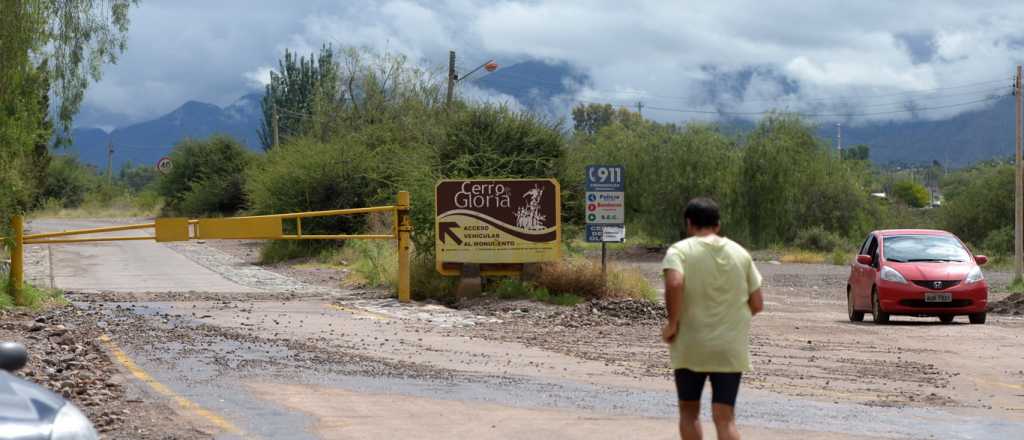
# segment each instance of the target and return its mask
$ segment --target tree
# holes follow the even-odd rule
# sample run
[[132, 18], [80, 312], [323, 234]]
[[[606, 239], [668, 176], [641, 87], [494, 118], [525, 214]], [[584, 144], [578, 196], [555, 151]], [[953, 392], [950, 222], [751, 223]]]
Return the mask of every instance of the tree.
[[892, 194], [895, 199], [906, 204], [911, 207], [916, 208], [922, 208], [929, 204], [931, 197], [930, 193], [927, 188], [920, 184], [911, 180], [901, 180], [893, 186]]
[[261, 102], [264, 118], [258, 134], [265, 150], [273, 147], [273, 131], [274, 117], [278, 118], [278, 134], [280, 138], [297, 136], [309, 130], [313, 123], [312, 119], [323, 115], [323, 106], [337, 106], [341, 98], [339, 89], [340, 83], [339, 67], [334, 58], [334, 50], [330, 47], [325, 45], [316, 57], [297, 56], [292, 52], [286, 51], [279, 63], [279, 71], [271, 73], [270, 83], [266, 87], [266, 92]]
[[863, 179], [855, 173], [859, 168], [854, 161], [843, 161], [815, 135], [814, 128], [795, 115], [773, 114], [762, 120], [748, 137], [743, 151], [742, 168], [738, 187], [743, 215], [747, 222], [753, 245], [758, 246], [792, 243], [801, 229], [818, 226], [846, 237], [863, 233], [868, 227], [867, 193], [861, 185]]
[[989, 236], [997, 231], [1008, 227], [1012, 230], [1014, 219], [1014, 200], [1013, 191], [1015, 180], [1013, 163], [989, 162], [976, 165], [968, 169], [949, 174], [942, 182], [944, 201], [941, 209], [942, 226], [969, 243], [980, 244], [989, 240]]
[[[66, 139], [72, 119], [79, 107], [89, 82], [100, 78], [102, 64], [115, 61], [117, 56], [124, 48], [128, 22], [128, 9], [135, 0], [6, 0], [0, 9], [0, 194], [0, 235], [5, 235], [10, 216], [28, 209], [37, 202], [49, 161], [48, 147], [53, 136], [54, 124], [58, 124], [61, 139]], [[56, 99], [58, 110], [56, 120], [50, 118], [50, 95]]]
[[859, 144], [842, 150], [842, 159], [847, 160], [855, 160], [864, 161], [869, 160], [870, 152], [870, 146], [863, 144]]
[[607, 126], [612, 122], [615, 115], [615, 111], [611, 104], [582, 104], [572, 109], [572, 116], [574, 123], [574, 130], [579, 134], [594, 135], [603, 127]]
[[169, 155], [175, 165], [169, 173], [160, 179], [158, 190], [161, 195], [165, 197], [167, 210], [173, 213], [189, 215], [218, 214], [232, 214], [245, 206], [246, 202], [244, 191], [244, 174], [253, 157], [247, 149], [230, 137], [219, 135], [203, 140], [195, 140], [187, 139], [177, 144]]

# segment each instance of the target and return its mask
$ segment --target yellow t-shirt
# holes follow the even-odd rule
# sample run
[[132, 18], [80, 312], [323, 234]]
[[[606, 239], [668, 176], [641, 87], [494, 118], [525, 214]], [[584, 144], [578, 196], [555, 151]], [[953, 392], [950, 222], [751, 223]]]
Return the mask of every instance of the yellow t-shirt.
[[750, 372], [749, 349], [749, 333], [751, 314], [748, 304], [750, 294], [761, 287], [762, 278], [748, 252], [741, 246], [727, 238], [711, 235], [703, 237], [692, 237], [675, 244], [668, 249], [662, 265], [664, 269], [676, 270], [684, 275], [684, 288], [678, 333], [670, 348], [672, 369], [686, 368], [698, 372]]

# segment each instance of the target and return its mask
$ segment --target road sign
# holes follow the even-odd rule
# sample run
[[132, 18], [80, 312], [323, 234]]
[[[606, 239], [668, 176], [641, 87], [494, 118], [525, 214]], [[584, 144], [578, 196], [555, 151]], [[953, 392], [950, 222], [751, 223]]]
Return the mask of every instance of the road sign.
[[440, 182], [435, 189], [436, 205], [435, 244], [439, 267], [446, 263], [503, 264], [551, 261], [560, 258], [560, 191], [558, 182], [552, 179], [538, 180], [449, 180]]
[[163, 157], [156, 163], [156, 170], [161, 173], [166, 175], [172, 170], [173, 166], [172, 161], [170, 157]]
[[586, 242], [622, 242], [625, 238], [624, 170], [622, 166], [616, 165], [591, 165], [586, 167], [585, 186], [585, 206]]
[[588, 165], [586, 169], [585, 191], [590, 192], [620, 192], [624, 191], [624, 170], [622, 166], [618, 165]]
[[586, 224], [586, 242], [599, 242], [603, 243], [614, 242], [623, 242], [625, 238], [625, 226], [619, 225]]
[[624, 224], [624, 192], [588, 192], [586, 195], [586, 223], [591, 224]]

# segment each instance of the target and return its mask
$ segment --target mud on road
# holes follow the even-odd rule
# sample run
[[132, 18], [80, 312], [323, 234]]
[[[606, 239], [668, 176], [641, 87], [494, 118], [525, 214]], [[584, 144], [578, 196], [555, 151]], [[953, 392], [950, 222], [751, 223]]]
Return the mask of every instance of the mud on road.
[[[567, 308], [529, 302], [466, 301], [455, 310], [433, 304], [400, 305], [381, 292], [341, 288], [343, 273], [315, 266], [252, 266], [256, 247], [244, 241], [155, 245], [184, 257], [180, 264], [221, 277], [218, 292], [139, 290], [69, 292], [75, 308], [60, 309], [32, 333], [36, 316], [0, 317], [0, 336], [26, 341], [41, 355], [32, 378], [62, 392], [67, 379], [72, 399], [79, 398], [89, 415], [102, 422], [109, 438], [381, 438], [401, 433], [427, 438], [507, 438], [511, 434], [536, 438], [583, 438], [672, 437], [675, 411], [666, 349], [657, 336], [665, 313], [661, 305], [632, 301], [598, 301]], [[848, 323], [845, 314], [845, 267], [761, 263], [767, 294], [766, 313], [755, 318], [752, 330], [753, 373], [746, 375], [740, 419], [749, 438], [851, 439], [878, 436], [896, 438], [1013, 438], [1024, 430], [1023, 320], [1013, 316], [990, 315], [988, 325], [940, 325], [938, 320], [900, 318], [891, 326]], [[234, 431], [149, 391], [111, 362], [108, 348], [94, 340], [103, 333], [165, 386], [230, 423]], [[657, 281], [659, 256], [643, 253], [622, 259]], [[37, 264], [36, 279], [46, 281], [46, 252], [52, 252], [55, 265], [68, 264], [66, 253], [56, 247], [28, 257]], [[60, 375], [81, 366], [66, 358], [68, 369], [51, 368], [65, 356], [91, 358], [88, 374]], [[75, 329], [75, 345], [63, 347], [57, 325]], [[1005, 286], [1005, 274], [988, 273], [990, 283]], [[86, 391], [77, 397], [75, 377], [83, 377]], [[398, 407], [402, 420], [387, 416]], [[117, 248], [89, 251], [117, 253]], [[584, 424], [589, 432], [570, 429]]]

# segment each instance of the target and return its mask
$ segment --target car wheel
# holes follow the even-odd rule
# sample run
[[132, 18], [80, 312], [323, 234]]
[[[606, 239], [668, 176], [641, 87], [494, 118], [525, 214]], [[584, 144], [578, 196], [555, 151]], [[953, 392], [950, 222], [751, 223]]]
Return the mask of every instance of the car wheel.
[[981, 313], [969, 314], [969, 320], [971, 324], [984, 324], [986, 321], [987, 313], [983, 312]]
[[941, 322], [945, 324], [949, 324], [953, 322], [955, 317], [954, 315], [940, 315], [939, 318]]
[[859, 322], [863, 321], [864, 317], [864, 312], [855, 310], [854, 303], [852, 296], [852, 292], [848, 286], [847, 300], [848, 304], [848, 317], [851, 322]]
[[879, 301], [877, 287], [874, 287], [872, 293], [872, 310], [873, 322], [877, 324], [885, 324], [889, 322], [889, 314], [882, 312]]

